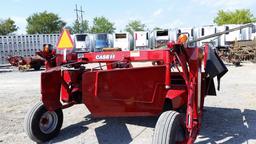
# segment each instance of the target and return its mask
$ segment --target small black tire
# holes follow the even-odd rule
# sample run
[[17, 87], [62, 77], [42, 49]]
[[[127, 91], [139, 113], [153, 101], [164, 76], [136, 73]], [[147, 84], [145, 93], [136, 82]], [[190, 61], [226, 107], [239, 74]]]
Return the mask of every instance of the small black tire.
[[153, 139], [153, 144], [175, 144], [178, 142], [182, 142], [185, 138], [185, 131], [183, 127], [182, 126], [182, 121], [181, 114], [177, 113], [179, 112], [171, 111], [167, 111], [163, 113], [162, 113], [157, 122], [156, 125], [154, 132]]
[[[25, 118], [24, 124], [24, 128], [26, 133], [30, 139], [38, 143], [40, 143], [45, 142], [50, 140], [58, 135], [62, 126], [63, 120], [63, 114], [62, 109], [58, 109], [54, 111], [51, 112], [47, 110], [44, 106], [42, 102], [38, 102], [37, 104], [33, 106], [27, 114]], [[48, 124], [49, 126], [49, 127], [47, 126]]]
[[34, 68], [35, 71], [39, 71], [41, 68], [41, 66], [40, 65], [36, 65]]

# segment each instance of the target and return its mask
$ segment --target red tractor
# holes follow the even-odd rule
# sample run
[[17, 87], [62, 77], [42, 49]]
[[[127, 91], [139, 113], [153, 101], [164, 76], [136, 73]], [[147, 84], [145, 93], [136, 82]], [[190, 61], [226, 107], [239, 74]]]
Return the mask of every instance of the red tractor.
[[[109, 51], [86, 53], [73, 53], [68, 56], [66, 63], [55, 67], [49, 68], [41, 74], [41, 102], [37, 103], [28, 113], [25, 119], [25, 129], [28, 136], [35, 142], [45, 142], [57, 136], [61, 128], [63, 121], [63, 115], [62, 110], [77, 104], [84, 104], [94, 117], [115, 117], [148, 116], [160, 116], [157, 122], [154, 133], [153, 144], [193, 143], [198, 135], [202, 122], [204, 99], [206, 95], [216, 95], [213, 79], [216, 75], [219, 80], [228, 70], [212, 48], [207, 44], [201, 48], [197, 47], [193, 48], [187, 47], [185, 43], [179, 41], [176, 43], [168, 43], [168, 48], [156, 50], [128, 51]], [[156, 65], [141, 67], [133, 67], [131, 62], [145, 62], [148, 61], [156, 62]], [[99, 63], [99, 67], [87, 69], [86, 65], [91, 63]], [[102, 63], [105, 63], [106, 69], [103, 69]], [[58, 60], [62, 58], [55, 58]]]

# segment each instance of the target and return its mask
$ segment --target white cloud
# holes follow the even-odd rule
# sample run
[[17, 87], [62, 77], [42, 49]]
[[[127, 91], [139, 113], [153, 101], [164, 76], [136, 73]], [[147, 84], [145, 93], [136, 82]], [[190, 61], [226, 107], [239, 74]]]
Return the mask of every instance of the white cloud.
[[153, 16], [156, 16], [154, 17], [161, 15], [163, 13], [163, 9], [161, 8], [157, 9], [159, 10], [154, 11]]

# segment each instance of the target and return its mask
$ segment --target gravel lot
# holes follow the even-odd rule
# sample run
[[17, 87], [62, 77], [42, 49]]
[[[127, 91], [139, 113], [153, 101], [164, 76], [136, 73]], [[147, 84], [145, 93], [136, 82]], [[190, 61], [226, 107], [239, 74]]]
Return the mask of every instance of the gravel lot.
[[[228, 66], [229, 72], [222, 80], [221, 89], [217, 97], [207, 97], [203, 120], [203, 126], [197, 140], [197, 144], [212, 143], [221, 143], [236, 144], [245, 143], [256, 144], [256, 64], [247, 63], [240, 67]], [[68, 144], [72, 143], [95, 144], [126, 144], [130, 143], [135, 144], [147, 144], [151, 143], [154, 125], [155, 125], [157, 118], [151, 117], [127, 118], [118, 118], [96, 119], [92, 118], [84, 105], [78, 105], [64, 111], [64, 122], [61, 132], [58, 137], [48, 143], [64, 143]], [[38, 101], [40, 97], [40, 85], [39, 81], [40, 72], [22, 72], [14, 71], [0, 73], [0, 143], [33, 143], [26, 135], [23, 128], [24, 117], [28, 109]]]

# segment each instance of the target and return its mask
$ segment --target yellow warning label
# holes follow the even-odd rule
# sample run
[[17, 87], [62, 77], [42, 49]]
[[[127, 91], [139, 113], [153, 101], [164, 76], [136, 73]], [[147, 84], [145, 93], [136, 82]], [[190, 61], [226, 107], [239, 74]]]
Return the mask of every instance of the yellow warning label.
[[60, 36], [56, 47], [59, 49], [72, 49], [74, 46], [73, 41], [70, 35], [70, 33], [68, 29], [64, 29], [61, 34]]

